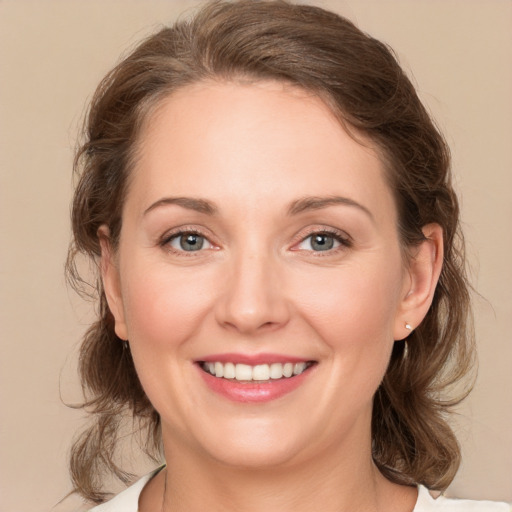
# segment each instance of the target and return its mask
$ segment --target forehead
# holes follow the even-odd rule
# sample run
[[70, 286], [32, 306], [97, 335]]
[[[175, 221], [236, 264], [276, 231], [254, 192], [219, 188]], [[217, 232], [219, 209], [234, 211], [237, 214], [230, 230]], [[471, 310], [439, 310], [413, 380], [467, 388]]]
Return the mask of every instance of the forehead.
[[265, 197], [269, 200], [274, 196], [281, 202], [286, 194], [291, 201], [298, 195], [350, 194], [355, 199], [374, 203], [390, 200], [390, 191], [385, 181], [383, 161], [371, 141], [357, 134], [359, 142], [349, 135], [338, 119], [324, 102], [315, 95], [304, 90], [287, 84], [272, 82], [235, 83], [231, 82], [204, 82], [184, 87], [162, 100], [146, 121], [140, 135], [138, 156], [131, 185], [140, 202], [147, 203], [160, 194], [211, 196], [221, 202], [245, 201], [248, 208], [250, 202]]

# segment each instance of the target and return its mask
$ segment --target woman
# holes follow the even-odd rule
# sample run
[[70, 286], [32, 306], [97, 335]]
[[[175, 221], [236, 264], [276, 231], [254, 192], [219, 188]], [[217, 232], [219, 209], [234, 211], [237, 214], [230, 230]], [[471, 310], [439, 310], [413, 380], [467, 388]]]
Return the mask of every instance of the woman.
[[457, 202], [450, 183], [448, 151], [410, 83], [387, 48], [340, 17], [317, 8], [278, 2], [241, 1], [206, 5], [190, 22], [181, 22], [150, 37], [105, 78], [92, 101], [85, 139], [76, 159], [80, 175], [73, 206], [74, 241], [68, 264], [71, 278], [80, 283], [74, 262], [80, 252], [99, 262], [100, 319], [87, 333], [82, 347], [81, 374], [95, 422], [73, 448], [72, 469], [76, 490], [97, 503], [105, 500], [101, 483], [105, 471], [126, 477], [114, 458], [120, 420], [127, 411], [147, 430], [147, 452], [156, 454], [161, 444], [166, 464], [97, 510], [184, 511], [211, 510], [369, 510], [406, 512], [428, 510], [510, 510], [506, 504], [434, 501], [425, 489], [444, 490], [455, 474], [460, 458], [457, 442], [445, 418], [456, 399], [448, 399], [444, 390], [466, 375], [472, 360], [472, 338], [468, 325], [469, 307]]

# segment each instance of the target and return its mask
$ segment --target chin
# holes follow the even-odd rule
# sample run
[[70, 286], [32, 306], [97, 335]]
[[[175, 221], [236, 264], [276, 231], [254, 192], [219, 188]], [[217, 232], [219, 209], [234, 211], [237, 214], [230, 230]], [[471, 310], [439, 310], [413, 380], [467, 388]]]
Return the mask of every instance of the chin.
[[211, 429], [201, 443], [203, 449], [216, 461], [224, 465], [236, 467], [242, 469], [262, 469], [288, 465], [305, 451], [310, 444], [307, 441], [308, 437], [298, 432], [291, 431], [289, 422], [281, 422], [281, 424], [275, 425], [262, 422], [258, 425], [247, 425], [247, 421], [222, 429], [215, 429], [219, 433], [217, 437]]
[[262, 470], [279, 467], [284, 467], [290, 464], [295, 458], [293, 449], [283, 449], [282, 445], [281, 447], [262, 446], [256, 442], [251, 444], [229, 446], [225, 446], [221, 453], [211, 453], [214, 459], [220, 464], [243, 470]]

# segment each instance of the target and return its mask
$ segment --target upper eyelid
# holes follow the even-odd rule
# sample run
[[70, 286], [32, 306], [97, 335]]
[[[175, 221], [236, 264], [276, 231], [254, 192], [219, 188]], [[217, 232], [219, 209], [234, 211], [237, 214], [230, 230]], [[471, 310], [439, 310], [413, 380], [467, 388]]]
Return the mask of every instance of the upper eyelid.
[[297, 236], [297, 241], [303, 241], [315, 234], [326, 234], [340, 239], [348, 242], [352, 242], [353, 240], [352, 238], [346, 231], [331, 227], [323, 226], [325, 227], [314, 226], [316, 227], [312, 227], [305, 232], [300, 232]]
[[172, 239], [184, 234], [195, 234], [203, 237], [207, 239], [211, 244], [215, 243], [211, 240], [212, 236], [207, 233], [203, 229], [191, 226], [181, 226], [169, 230], [159, 237], [159, 243], [168, 243]]

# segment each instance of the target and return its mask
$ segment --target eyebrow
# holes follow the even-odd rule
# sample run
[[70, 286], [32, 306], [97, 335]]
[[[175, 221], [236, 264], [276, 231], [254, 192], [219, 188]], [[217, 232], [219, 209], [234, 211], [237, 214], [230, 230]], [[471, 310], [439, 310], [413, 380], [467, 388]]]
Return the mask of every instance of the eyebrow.
[[217, 207], [209, 201], [203, 199], [186, 197], [166, 197], [161, 199], [160, 199], [152, 204], [144, 211], [144, 215], [155, 209], [164, 205], [176, 205], [208, 215], [215, 215], [218, 211]]
[[[291, 202], [286, 213], [291, 216], [307, 211], [321, 209], [335, 205], [343, 205], [355, 207], [362, 211], [369, 216], [372, 221], [374, 221], [374, 217], [370, 210], [364, 206], [350, 198], [339, 196], [329, 196], [325, 197], [313, 196], [307, 196]], [[153, 203], [144, 211], [144, 215], [157, 208], [166, 205], [176, 205], [208, 215], [212, 216], [218, 213], [218, 207], [213, 203], [205, 199], [186, 197], [165, 197]]]
[[329, 196], [325, 197], [311, 196], [307, 196], [294, 201], [290, 205], [288, 211], [288, 215], [295, 215], [307, 211], [320, 209], [335, 205], [345, 205], [357, 208], [369, 216], [372, 221], [375, 220], [373, 215], [368, 208], [350, 198], [339, 196]]

